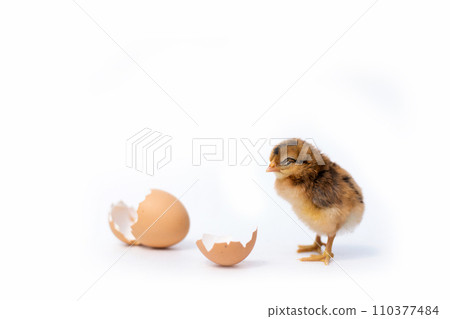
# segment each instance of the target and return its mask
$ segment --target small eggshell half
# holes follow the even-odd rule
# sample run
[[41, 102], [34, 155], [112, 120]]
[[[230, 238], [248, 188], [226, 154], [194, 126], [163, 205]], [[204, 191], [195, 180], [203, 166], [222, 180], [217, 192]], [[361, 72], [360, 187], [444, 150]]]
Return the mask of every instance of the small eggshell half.
[[137, 214], [136, 210], [131, 207], [127, 206], [124, 202], [120, 201], [117, 205], [112, 205], [111, 210], [109, 214], [109, 224], [112, 231], [115, 236], [120, 240], [127, 244], [132, 245], [132, 244], [136, 245], [135, 238], [131, 231], [131, 225], [134, 224], [137, 218]]
[[[236, 264], [242, 261], [249, 255], [253, 248], [255, 244], [257, 235], [257, 230], [255, 230], [252, 235], [251, 239], [244, 247], [241, 242], [231, 241], [228, 240], [228, 237], [219, 237], [205, 234], [202, 239], [196, 242], [197, 246], [204, 256], [213, 262], [222, 266], [231, 266]], [[211, 247], [211, 241], [216, 241], [209, 250], [205, 246]]]

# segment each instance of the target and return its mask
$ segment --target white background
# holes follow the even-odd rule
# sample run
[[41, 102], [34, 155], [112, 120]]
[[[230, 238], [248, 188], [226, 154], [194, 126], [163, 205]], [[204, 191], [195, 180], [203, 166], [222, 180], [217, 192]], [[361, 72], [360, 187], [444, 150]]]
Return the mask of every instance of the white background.
[[[210, 317], [266, 318], [268, 306], [352, 306], [371, 311], [371, 304], [412, 305], [441, 305], [441, 318], [449, 314], [442, 301], [449, 299], [448, 202], [448, 122], [450, 62], [448, 4], [444, 1], [323, 1], [77, 1], [66, 1], [4, 1], [0, 6], [0, 136], [2, 152], [0, 159], [1, 234], [0, 293], [2, 311], [18, 317], [96, 317], [103, 316], [135, 318]], [[367, 209], [362, 223], [353, 233], [335, 239], [335, 261], [327, 267], [319, 263], [300, 263], [296, 251], [297, 244], [308, 244], [314, 234], [295, 219], [289, 205], [273, 192], [274, 175], [265, 173], [265, 167], [256, 165], [229, 167], [226, 162], [208, 162], [198, 167], [191, 166], [191, 142], [193, 137], [250, 138], [292, 137], [313, 138], [319, 148], [351, 173], [363, 189]], [[126, 247], [111, 234], [106, 219], [111, 204], [122, 200], [136, 207], [151, 188], [160, 188], [180, 197], [198, 178], [198, 182], [181, 198], [191, 217], [191, 230], [183, 242], [166, 251], [134, 247], [121, 257]], [[172, 136], [173, 161], [152, 177], [125, 166], [125, 140], [146, 126]], [[233, 268], [219, 268], [205, 259], [194, 245], [203, 233], [230, 234], [245, 241], [257, 225], [259, 230], [256, 246], [247, 260]], [[260, 152], [267, 159], [271, 148], [267, 143]], [[253, 123], [279, 98], [278, 102], [252, 127]]]

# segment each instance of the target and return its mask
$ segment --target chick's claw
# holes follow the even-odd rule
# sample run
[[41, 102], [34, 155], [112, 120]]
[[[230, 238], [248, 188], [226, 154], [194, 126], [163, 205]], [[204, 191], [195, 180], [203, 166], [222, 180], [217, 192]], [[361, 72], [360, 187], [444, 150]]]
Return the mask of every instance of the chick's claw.
[[311, 244], [313, 245], [298, 245], [297, 253], [309, 252], [313, 252], [322, 253], [321, 247], [320, 246], [316, 244]]
[[316, 252], [320, 254], [322, 253], [321, 246], [326, 244], [321, 241], [321, 239], [320, 235], [317, 235], [313, 244], [311, 245], [298, 245], [298, 249], [297, 251], [298, 253], [309, 252]]
[[323, 254], [317, 255], [312, 255], [309, 257], [305, 257], [298, 259], [301, 261], [320, 261], [324, 262], [325, 265], [328, 265], [331, 258], [335, 256], [334, 255], [333, 253], [329, 253], [326, 251], [324, 251]]

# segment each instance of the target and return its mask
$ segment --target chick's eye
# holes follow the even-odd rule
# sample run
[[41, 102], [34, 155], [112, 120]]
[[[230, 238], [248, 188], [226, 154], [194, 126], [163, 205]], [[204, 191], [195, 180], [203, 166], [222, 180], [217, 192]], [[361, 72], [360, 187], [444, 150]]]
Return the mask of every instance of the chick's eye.
[[285, 158], [287, 159], [283, 160], [280, 164], [284, 166], [286, 166], [296, 162], [297, 161], [293, 158]]

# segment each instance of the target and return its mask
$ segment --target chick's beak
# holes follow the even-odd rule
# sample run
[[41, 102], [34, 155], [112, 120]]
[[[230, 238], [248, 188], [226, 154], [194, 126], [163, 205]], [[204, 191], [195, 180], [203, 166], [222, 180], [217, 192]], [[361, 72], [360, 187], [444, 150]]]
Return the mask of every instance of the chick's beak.
[[277, 167], [275, 163], [271, 162], [266, 170], [266, 172], [278, 172], [280, 171], [279, 167]]

